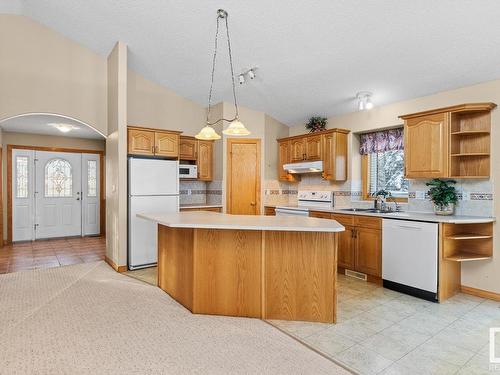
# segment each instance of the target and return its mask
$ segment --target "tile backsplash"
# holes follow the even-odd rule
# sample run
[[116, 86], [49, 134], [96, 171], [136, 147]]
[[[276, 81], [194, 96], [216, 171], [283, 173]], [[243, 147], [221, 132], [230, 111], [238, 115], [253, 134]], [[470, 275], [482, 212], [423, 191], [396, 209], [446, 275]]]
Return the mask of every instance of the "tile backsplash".
[[[374, 203], [362, 200], [361, 187], [361, 181], [348, 181], [337, 183], [323, 180], [319, 175], [312, 174], [310, 175], [302, 175], [301, 181], [293, 183], [282, 182], [275, 180], [265, 180], [265, 192], [264, 203], [270, 205], [276, 205], [295, 204], [297, 200], [297, 190], [327, 190], [335, 192], [335, 204], [336, 208], [355, 207], [369, 207]], [[458, 192], [459, 198], [456, 208], [456, 214], [460, 215], [483, 216], [493, 216], [493, 187], [490, 180], [465, 180], [458, 180], [455, 186]], [[409, 198], [407, 204], [401, 204], [404, 210], [423, 212], [433, 212], [433, 205], [428, 199], [427, 192], [429, 188], [424, 184], [430, 180], [410, 180], [409, 189]]]
[[201, 181], [193, 181], [181, 180], [179, 185], [180, 199], [180, 205], [191, 204], [198, 204], [202, 205], [206, 204], [213, 205], [218, 205], [222, 204], [222, 181], [217, 181], [219, 180], [209, 182]]

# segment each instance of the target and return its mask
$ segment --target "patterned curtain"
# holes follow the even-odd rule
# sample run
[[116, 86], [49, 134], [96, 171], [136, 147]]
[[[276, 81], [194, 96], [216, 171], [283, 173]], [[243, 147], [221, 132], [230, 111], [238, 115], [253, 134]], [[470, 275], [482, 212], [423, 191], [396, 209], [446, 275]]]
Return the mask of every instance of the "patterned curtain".
[[404, 150], [403, 128], [396, 128], [387, 130], [370, 133], [360, 134], [360, 154], [364, 155], [372, 153], [379, 153], [387, 151]]

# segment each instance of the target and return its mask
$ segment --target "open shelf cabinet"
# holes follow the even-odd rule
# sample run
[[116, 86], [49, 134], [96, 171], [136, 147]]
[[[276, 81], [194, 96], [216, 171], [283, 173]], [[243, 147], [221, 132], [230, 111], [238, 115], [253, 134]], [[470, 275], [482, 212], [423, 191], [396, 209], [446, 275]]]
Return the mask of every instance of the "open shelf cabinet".
[[450, 112], [450, 176], [457, 178], [488, 178], [490, 173], [490, 146], [491, 116], [489, 110], [483, 111], [479, 111], [456, 112]]
[[443, 256], [445, 260], [456, 262], [472, 261], [488, 259], [492, 258], [493, 252], [493, 223], [481, 223], [479, 224], [443, 224], [443, 236], [444, 240], [443, 247]]

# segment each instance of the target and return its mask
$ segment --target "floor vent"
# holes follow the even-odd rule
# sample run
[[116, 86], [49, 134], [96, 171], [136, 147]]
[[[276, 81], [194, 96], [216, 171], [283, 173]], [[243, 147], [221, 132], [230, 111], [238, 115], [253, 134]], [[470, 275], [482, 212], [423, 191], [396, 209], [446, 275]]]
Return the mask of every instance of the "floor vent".
[[351, 277], [355, 278], [360, 280], [367, 281], [367, 276], [366, 274], [346, 269], [345, 271], [345, 275]]

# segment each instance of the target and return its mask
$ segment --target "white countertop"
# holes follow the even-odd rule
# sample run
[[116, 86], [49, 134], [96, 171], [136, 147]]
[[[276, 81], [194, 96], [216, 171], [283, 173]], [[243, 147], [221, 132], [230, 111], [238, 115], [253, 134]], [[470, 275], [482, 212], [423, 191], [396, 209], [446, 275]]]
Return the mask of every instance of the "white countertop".
[[234, 215], [204, 211], [187, 211], [189, 212], [171, 213], [147, 213], [137, 214], [138, 217], [155, 222], [162, 225], [175, 228], [223, 229], [242, 230], [285, 231], [310, 232], [340, 232], [346, 229], [334, 220], [294, 216], [272, 216], [250, 215]]
[[[416, 212], [406, 211], [402, 212], [382, 213], [375, 213], [363, 211], [348, 211], [337, 208], [308, 207], [309, 211], [327, 212], [337, 214], [352, 215], [371, 216], [392, 219], [414, 221], [461, 224], [484, 223], [494, 222], [497, 220], [493, 217], [473, 216], [457, 215], [445, 216], [435, 215], [434, 213]], [[285, 207], [285, 205], [265, 205], [269, 207]]]
[[407, 211], [405, 212], [379, 213], [375, 213], [360, 211], [347, 211], [340, 209], [330, 209], [328, 212], [339, 214], [370, 216], [379, 217], [389, 219], [395, 219], [413, 221], [417, 221], [441, 223], [468, 224], [466, 223], [483, 223], [494, 222], [496, 218], [490, 217], [456, 215], [445, 216], [437, 215], [432, 213], [414, 212]]

